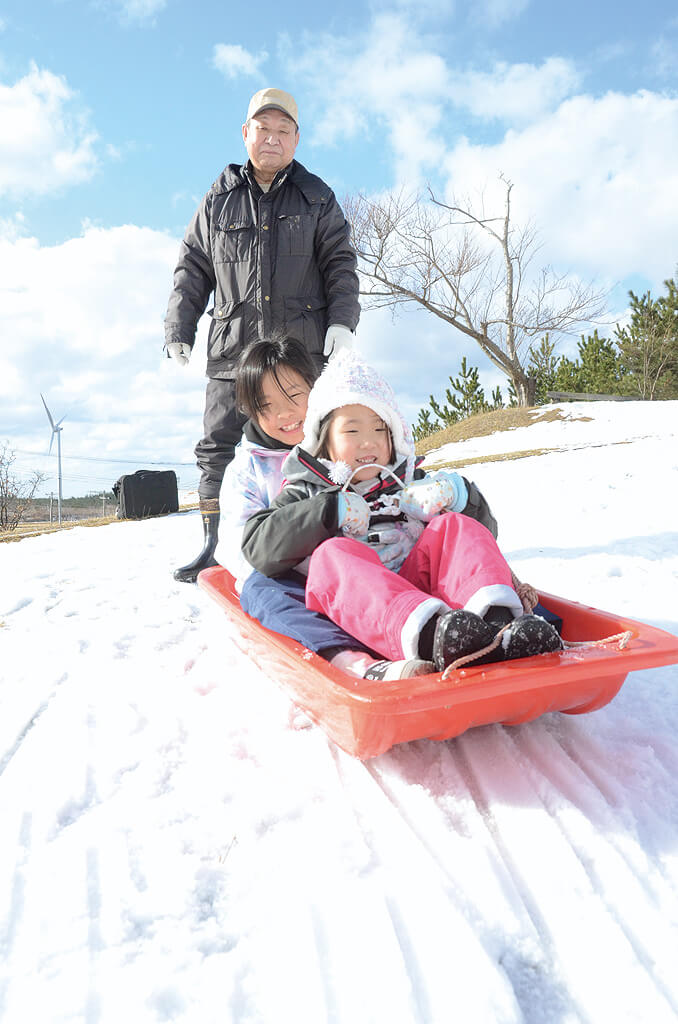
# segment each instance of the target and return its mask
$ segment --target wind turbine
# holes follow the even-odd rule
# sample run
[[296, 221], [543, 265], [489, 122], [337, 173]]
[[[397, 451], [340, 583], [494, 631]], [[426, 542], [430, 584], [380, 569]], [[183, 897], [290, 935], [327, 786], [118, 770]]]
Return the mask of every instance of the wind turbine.
[[50, 455], [55, 433], [57, 437], [58, 471], [58, 522], [61, 526], [62, 518], [62, 475], [61, 452], [61, 443], [60, 434], [62, 429], [61, 424], [65, 418], [65, 414], [56, 424], [46, 403], [44, 397], [41, 392], [41, 396], [52, 430], [52, 432], [48, 454]]

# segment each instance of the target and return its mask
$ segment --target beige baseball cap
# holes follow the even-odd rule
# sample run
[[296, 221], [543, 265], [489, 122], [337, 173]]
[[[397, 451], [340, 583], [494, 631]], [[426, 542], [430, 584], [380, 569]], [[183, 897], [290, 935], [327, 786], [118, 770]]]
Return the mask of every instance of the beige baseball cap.
[[281, 111], [286, 114], [298, 125], [298, 110], [296, 102], [291, 94], [275, 88], [265, 88], [255, 93], [250, 100], [247, 115], [247, 121], [265, 109], [273, 108]]

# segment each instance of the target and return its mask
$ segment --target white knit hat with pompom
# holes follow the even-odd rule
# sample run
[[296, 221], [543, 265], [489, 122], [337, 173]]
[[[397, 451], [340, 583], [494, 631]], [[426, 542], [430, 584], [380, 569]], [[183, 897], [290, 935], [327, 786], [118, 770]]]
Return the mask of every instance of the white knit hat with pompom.
[[312, 455], [317, 456], [321, 424], [325, 417], [335, 410], [348, 405], [359, 404], [372, 409], [390, 428], [397, 464], [405, 460], [407, 464], [404, 484], [411, 483], [414, 470], [414, 444], [411, 429], [399, 410], [393, 388], [375, 369], [363, 361], [353, 348], [344, 348], [332, 357], [315, 383], [309, 395], [308, 408], [304, 424], [304, 439], [301, 446]]

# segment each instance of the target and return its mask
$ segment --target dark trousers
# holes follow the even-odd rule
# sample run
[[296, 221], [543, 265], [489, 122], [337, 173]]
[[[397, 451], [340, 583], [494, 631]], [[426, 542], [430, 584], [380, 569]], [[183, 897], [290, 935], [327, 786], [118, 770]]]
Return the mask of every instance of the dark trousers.
[[295, 571], [276, 578], [268, 578], [254, 570], [244, 583], [240, 597], [241, 605], [246, 612], [271, 630], [290, 637], [317, 653], [333, 648], [369, 651], [365, 646], [349, 635], [324, 615], [307, 609], [305, 602], [305, 577]]
[[237, 410], [235, 400], [235, 380], [209, 378], [207, 382], [204, 417], [203, 422], [204, 435], [195, 448], [196, 460], [201, 473], [198, 491], [201, 500], [218, 498], [222, 481], [226, 467], [234, 457], [234, 450], [241, 437], [243, 426], [247, 418]]

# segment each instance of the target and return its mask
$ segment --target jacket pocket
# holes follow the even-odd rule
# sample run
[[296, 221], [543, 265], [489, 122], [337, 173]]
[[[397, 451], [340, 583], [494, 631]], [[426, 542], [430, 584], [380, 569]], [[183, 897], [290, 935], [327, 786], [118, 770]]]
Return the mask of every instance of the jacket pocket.
[[239, 353], [241, 337], [241, 327], [244, 304], [240, 301], [226, 301], [215, 304], [214, 310], [210, 310], [213, 322], [210, 328], [208, 346], [208, 361], [220, 360], [225, 358], [234, 359]]
[[240, 220], [216, 225], [214, 240], [214, 263], [223, 263], [242, 262], [250, 257], [254, 243], [254, 226], [251, 220], [243, 219]]
[[285, 298], [285, 316], [287, 333], [303, 342], [310, 352], [322, 354], [324, 346], [324, 337], [326, 330], [326, 303], [324, 299], [309, 297], [301, 298]]
[[277, 251], [279, 255], [312, 256], [314, 251], [315, 224], [316, 218], [311, 214], [299, 214], [295, 215], [279, 215], [278, 221]]

